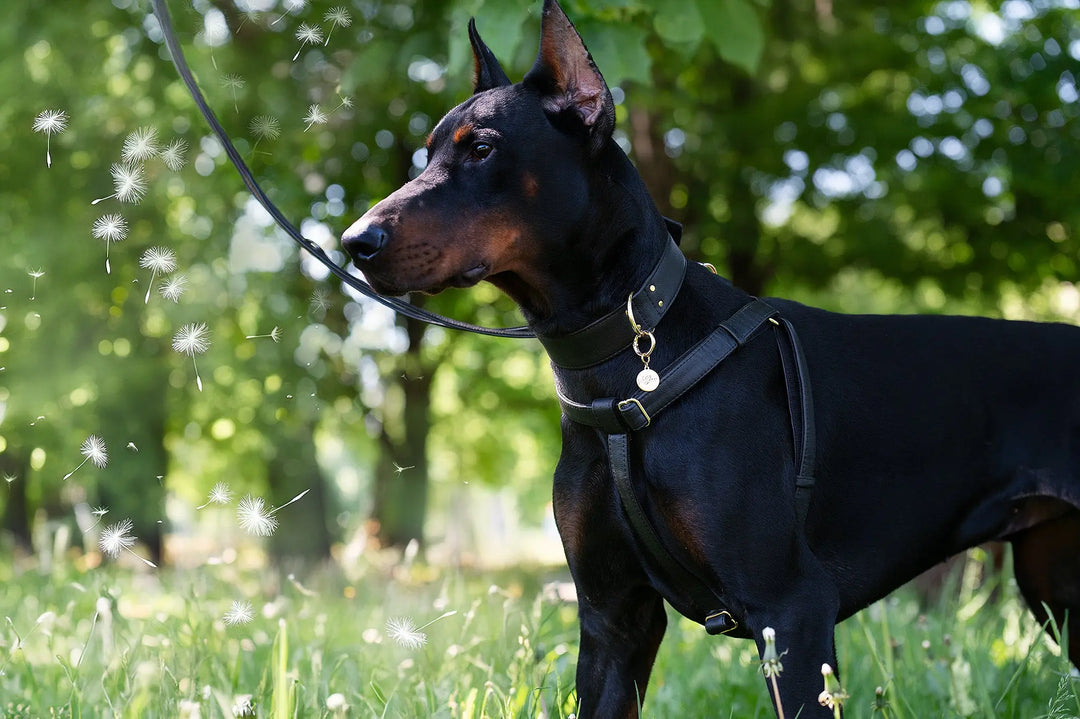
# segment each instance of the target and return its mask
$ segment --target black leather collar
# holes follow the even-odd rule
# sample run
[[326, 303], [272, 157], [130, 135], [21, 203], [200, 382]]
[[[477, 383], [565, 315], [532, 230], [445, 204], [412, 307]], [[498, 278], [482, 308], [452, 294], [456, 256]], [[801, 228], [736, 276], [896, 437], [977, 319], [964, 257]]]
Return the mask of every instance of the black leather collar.
[[[603, 362], [631, 345], [636, 334], [623, 306], [581, 329], [564, 336], [537, 336], [554, 364], [565, 369], [583, 369]], [[673, 238], [669, 235], [665, 248], [655, 267], [643, 284], [633, 295], [631, 302], [634, 318], [643, 329], [653, 331], [673, 303], [681, 287], [685, 274], [687, 260]]]

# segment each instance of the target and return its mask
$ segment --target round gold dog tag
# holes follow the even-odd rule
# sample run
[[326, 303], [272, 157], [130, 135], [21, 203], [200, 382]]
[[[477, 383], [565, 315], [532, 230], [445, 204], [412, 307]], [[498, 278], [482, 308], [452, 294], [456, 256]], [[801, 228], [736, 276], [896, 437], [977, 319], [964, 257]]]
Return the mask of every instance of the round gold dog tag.
[[656, 371], [646, 368], [637, 374], [636, 381], [637, 385], [642, 391], [651, 392], [657, 388], [660, 382], [660, 377]]

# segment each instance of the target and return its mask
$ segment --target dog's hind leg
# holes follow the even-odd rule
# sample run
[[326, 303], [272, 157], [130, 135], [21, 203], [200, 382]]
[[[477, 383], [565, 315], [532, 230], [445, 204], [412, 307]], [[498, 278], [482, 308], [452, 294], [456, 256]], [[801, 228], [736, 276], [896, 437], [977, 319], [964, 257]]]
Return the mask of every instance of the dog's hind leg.
[[1051, 614], [1060, 632], [1067, 633], [1069, 658], [1074, 666], [1080, 667], [1080, 510], [1070, 509], [1063, 514], [1021, 532], [1012, 538], [1014, 553], [1014, 572], [1024, 598], [1040, 623], [1046, 623]]

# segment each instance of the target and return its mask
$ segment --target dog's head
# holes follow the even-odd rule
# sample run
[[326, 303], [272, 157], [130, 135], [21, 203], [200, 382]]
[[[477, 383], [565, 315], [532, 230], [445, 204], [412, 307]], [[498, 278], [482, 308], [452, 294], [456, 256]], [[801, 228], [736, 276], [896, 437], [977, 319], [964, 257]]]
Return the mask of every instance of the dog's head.
[[522, 81], [513, 85], [471, 21], [468, 29], [474, 57], [474, 95], [450, 111], [437, 125], [427, 140], [428, 162], [423, 172], [367, 212], [342, 235], [342, 245], [376, 290], [383, 294], [401, 294], [412, 291], [435, 293], [449, 287], [468, 287], [488, 278], [522, 303], [543, 301], [534, 295], [537, 273], [559, 261], [557, 243], [581, 217], [588, 203], [587, 164], [611, 138], [615, 112], [610, 92], [577, 32], [555, 0], [545, 0], [539, 53], [535, 64]]

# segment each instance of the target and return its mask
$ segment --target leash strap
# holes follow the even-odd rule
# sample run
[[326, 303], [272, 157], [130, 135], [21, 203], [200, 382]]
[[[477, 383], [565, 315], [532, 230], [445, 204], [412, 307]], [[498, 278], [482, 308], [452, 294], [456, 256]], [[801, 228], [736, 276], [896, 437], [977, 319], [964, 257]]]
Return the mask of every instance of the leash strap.
[[203, 96], [191, 72], [172, 26], [171, 19], [165, 0], [152, 0], [152, 5], [174, 64], [202, 115], [220, 141], [246, 187], [285, 233], [303, 249], [308, 252], [344, 283], [364, 295], [410, 318], [441, 327], [498, 337], [529, 338], [535, 335], [525, 326], [506, 328], [487, 328], [445, 317], [422, 309], [402, 299], [380, 296], [365, 282], [336, 263], [316, 244], [304, 237], [287, 219], [261, 188]]
[[774, 325], [783, 370], [793, 434], [795, 465], [795, 508], [799, 531], [803, 531], [815, 480], [813, 475], [816, 455], [816, 431], [809, 373], [800, 341], [793, 325], [785, 319], [777, 319], [779, 311], [764, 301], [755, 299], [745, 305], [665, 370], [663, 379], [655, 392], [641, 392], [621, 401], [606, 397], [588, 404], [574, 402], [557, 389], [564, 414], [572, 421], [598, 428], [608, 435], [609, 462], [619, 498], [632, 531], [648, 557], [699, 609], [708, 608], [703, 623], [710, 634], [728, 633], [739, 625], [725, 606], [722, 586], [712, 585], [691, 569], [694, 564], [681, 549], [673, 550], [663, 543], [640, 503], [632, 481], [629, 442], [630, 435], [647, 427], [658, 413], [679, 398], [711, 372], [734, 351], [748, 342], [767, 322]]

